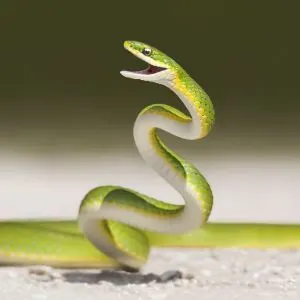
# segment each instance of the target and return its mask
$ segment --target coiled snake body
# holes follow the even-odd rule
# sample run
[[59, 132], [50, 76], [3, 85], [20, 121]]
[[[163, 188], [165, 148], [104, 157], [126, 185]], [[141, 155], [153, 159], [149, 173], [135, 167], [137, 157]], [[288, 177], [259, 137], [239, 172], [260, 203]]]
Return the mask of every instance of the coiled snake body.
[[[136, 41], [126, 41], [124, 45], [126, 49], [149, 64], [148, 68], [139, 72], [124, 71], [120, 72], [125, 77], [159, 83], [173, 90], [187, 107], [191, 117], [186, 115], [174, 108], [163, 104], [154, 104], [142, 110], [134, 124], [134, 139], [139, 152], [147, 163], [182, 195], [185, 201], [185, 205], [172, 205], [120, 187], [99, 187], [89, 193], [83, 201], [80, 211], [80, 224], [87, 237], [100, 249], [108, 255], [112, 256], [121, 263], [134, 268], [139, 268], [148, 256], [149, 248], [142, 231], [137, 228], [166, 233], [178, 234], [198, 228], [206, 221], [211, 211], [213, 198], [211, 189], [208, 183], [195, 167], [173, 152], [161, 141], [157, 134], [157, 129], [159, 128], [184, 139], [200, 139], [208, 134], [214, 124], [214, 110], [211, 100], [205, 92], [175, 61], [154, 47]], [[100, 236], [98, 230], [102, 230], [102, 234]]]

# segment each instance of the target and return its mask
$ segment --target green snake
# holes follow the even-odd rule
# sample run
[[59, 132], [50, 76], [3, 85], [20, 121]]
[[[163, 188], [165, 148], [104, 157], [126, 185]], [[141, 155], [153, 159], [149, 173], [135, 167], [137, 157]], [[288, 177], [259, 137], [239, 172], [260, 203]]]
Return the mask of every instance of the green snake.
[[138, 151], [145, 161], [177, 191], [181, 194], [184, 200], [184, 205], [177, 205], [158, 200], [127, 188], [116, 186], [102, 186], [89, 191], [81, 203], [78, 218], [78, 223], [74, 220], [21, 220], [0, 222], [0, 264], [40, 264], [66, 268], [79, 267], [127, 267], [133, 269], [140, 269], [147, 261], [151, 247], [255, 247], [266, 248], [270, 247], [287, 248], [300, 247], [300, 225], [260, 224], [243, 224], [207, 223], [213, 204], [213, 195], [209, 184], [197, 168], [167, 147], [157, 134], [159, 129], [184, 139], [192, 140], [201, 139], [208, 135], [215, 123], [215, 114], [213, 105], [208, 95], [187, 73], [177, 62], [159, 50], [147, 44], [135, 41], [126, 41], [123, 46], [134, 55], [148, 64], [147, 68], [141, 71], [121, 71], [123, 76], [164, 85], [176, 94], [186, 107], [189, 115], [165, 104], [154, 104], [146, 107], [139, 114], [134, 124], [133, 134]]

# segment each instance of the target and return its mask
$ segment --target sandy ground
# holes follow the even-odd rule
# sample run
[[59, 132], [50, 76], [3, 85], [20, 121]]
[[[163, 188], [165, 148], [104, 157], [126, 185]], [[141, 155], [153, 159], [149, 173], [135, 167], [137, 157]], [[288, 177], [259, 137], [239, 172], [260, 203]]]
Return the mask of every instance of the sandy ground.
[[[0, 268], [0, 300], [52, 299], [54, 300], [125, 299], [211, 299], [215, 300], [238, 299], [248, 300], [273, 299], [300, 299], [300, 252], [296, 251], [220, 250], [153, 250], [148, 264], [140, 274], [131, 274], [118, 271], [56, 270], [54, 278], [45, 274], [34, 274], [31, 268]], [[95, 157], [72, 157], [58, 158], [24, 157], [10, 157], [6, 152], [0, 155], [0, 161], [4, 171], [0, 173], [0, 219], [50, 217], [76, 217], [78, 206], [83, 195], [90, 189], [100, 184], [114, 183], [130, 187], [165, 200], [173, 199], [175, 203], [181, 201], [180, 197], [160, 178], [140, 161], [131, 156], [121, 160]], [[205, 160], [196, 162], [212, 184], [215, 195], [215, 205], [210, 221], [263, 221], [299, 223], [299, 171], [300, 161], [298, 157], [288, 160], [275, 158], [271, 160], [254, 158], [232, 159], [215, 161]], [[175, 277], [168, 280], [170, 273]]]
[[[100, 271], [78, 270], [49, 270], [53, 277], [45, 273], [37, 274], [37, 267], [21, 268], [0, 268], [0, 300], [51, 299], [55, 300], [66, 299], [110, 299], [114, 300], [119, 299], [211, 299], [241, 299], [245, 300], [260, 299], [293, 299], [298, 300], [300, 296], [300, 253], [296, 251], [288, 251], [282, 252], [275, 250], [264, 251], [232, 249], [228, 250], [154, 250], [149, 263], [140, 274], [135, 274], [118, 271], [104, 270]], [[170, 274], [174, 274], [174, 278], [167, 279]]]
[[[29, 299], [41, 300], [80, 299], [105, 299], [109, 300], [124, 299], [205, 299], [221, 300], [232, 299], [255, 300], [266, 299], [293, 299], [298, 300], [300, 296], [300, 251], [284, 251], [270, 250], [266, 251], [233, 249], [227, 250], [153, 250], [149, 263], [141, 273], [128, 273], [121, 271], [104, 270], [100, 271], [78, 270], [50, 270], [53, 277], [45, 273], [37, 273], [37, 267], [25, 268], [0, 268], [0, 300]], [[173, 278], [168, 278], [170, 274], [174, 274]]]

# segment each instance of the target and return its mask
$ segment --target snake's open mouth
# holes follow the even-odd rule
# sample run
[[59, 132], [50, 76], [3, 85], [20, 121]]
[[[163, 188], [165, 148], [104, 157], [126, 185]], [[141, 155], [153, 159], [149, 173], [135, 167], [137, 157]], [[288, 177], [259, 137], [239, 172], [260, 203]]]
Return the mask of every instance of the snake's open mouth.
[[130, 72], [138, 74], [149, 75], [158, 73], [158, 72], [166, 70], [166, 68], [156, 66], [152, 65], [149, 64], [147, 68], [139, 71], [130, 71]]
[[[124, 45], [125, 49], [141, 60], [147, 63], [147, 68], [141, 70], [133, 71], [129, 71], [125, 70], [121, 71], [121, 74], [126, 77], [134, 79], [138, 79], [148, 81], [156, 81], [161, 77], [160, 73], [167, 70], [168, 68], [163, 64], [149, 56], [151, 54], [144, 53], [141, 49], [140, 51], [131, 46], [131, 42], [125, 42]], [[151, 52], [151, 48], [147, 49], [149, 48], [146, 49]]]
[[167, 70], [166, 68], [161, 67], [148, 64], [148, 67], [144, 69], [135, 71], [121, 71], [121, 74], [126, 77], [134, 79], [139, 79], [148, 81], [152, 81], [155, 80], [160, 72]]
[[166, 68], [159, 67], [151, 65], [149, 65], [146, 69], [139, 71], [136, 72], [139, 73], [147, 75], [158, 73], [158, 72], [166, 70]]

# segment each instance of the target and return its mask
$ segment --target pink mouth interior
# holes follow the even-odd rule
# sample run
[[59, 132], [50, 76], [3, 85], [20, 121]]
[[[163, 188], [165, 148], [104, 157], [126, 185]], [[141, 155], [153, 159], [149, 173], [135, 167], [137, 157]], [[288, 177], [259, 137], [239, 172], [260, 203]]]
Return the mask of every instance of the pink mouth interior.
[[149, 65], [146, 69], [139, 71], [134, 72], [136, 73], [148, 75], [157, 73], [166, 69], [164, 68], [151, 65]]

